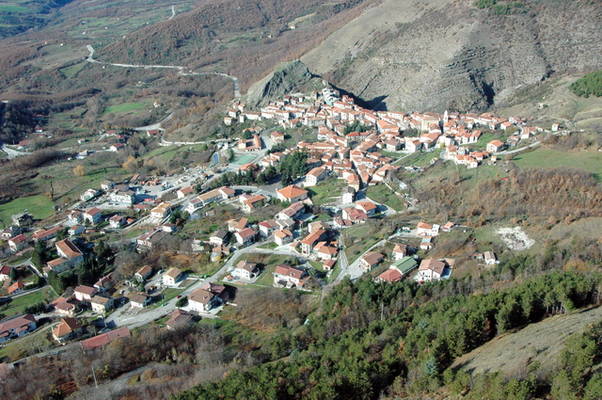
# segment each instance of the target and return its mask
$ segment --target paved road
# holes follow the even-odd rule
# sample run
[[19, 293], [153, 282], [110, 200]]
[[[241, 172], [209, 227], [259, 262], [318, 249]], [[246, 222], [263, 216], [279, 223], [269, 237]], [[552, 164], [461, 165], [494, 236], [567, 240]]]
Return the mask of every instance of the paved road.
[[536, 141], [530, 145], [517, 149], [513, 150], [498, 152], [493, 154], [497, 156], [504, 155], [509, 155], [518, 153], [528, 149], [536, 147], [540, 145], [541, 143], [540, 141]]
[[31, 154], [30, 152], [16, 150], [9, 147], [5, 144], [3, 144], [1, 148], [1, 150], [5, 152], [10, 160], [14, 158]]

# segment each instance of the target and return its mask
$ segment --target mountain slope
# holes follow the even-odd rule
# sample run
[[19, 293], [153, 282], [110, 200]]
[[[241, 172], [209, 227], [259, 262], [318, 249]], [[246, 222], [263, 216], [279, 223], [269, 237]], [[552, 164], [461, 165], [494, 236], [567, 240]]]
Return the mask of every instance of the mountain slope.
[[73, 0], [16, 0], [9, 2], [3, 2], [0, 6], [0, 38], [7, 37], [18, 34], [32, 28], [38, 28], [46, 24], [54, 12]]
[[452, 368], [460, 368], [471, 373], [476, 374], [491, 372], [501, 372], [506, 376], [519, 376], [523, 374], [528, 365], [536, 362], [541, 364], [539, 370], [542, 375], [548, 373], [558, 365], [558, 358], [567, 340], [571, 335], [582, 332], [588, 325], [602, 321], [602, 306], [572, 314], [555, 316], [527, 326], [523, 329], [516, 332], [500, 336], [459, 358], [453, 363]]
[[420, 0], [386, 0], [339, 30], [301, 59], [314, 73], [325, 74], [337, 85], [367, 100], [372, 100], [374, 106], [412, 110], [443, 110], [447, 108], [461, 110], [483, 110], [511, 95], [518, 86], [534, 84], [553, 75], [599, 68], [602, 64], [602, 32], [599, 28], [602, 17], [602, 3], [585, 0], [564, 1], [552, 0], [525, 0], [524, 12], [511, 15], [498, 15], [491, 11], [477, 9], [471, 0], [432, 0], [426, 5]]
[[172, 19], [142, 29], [98, 51], [99, 58], [121, 62], [177, 64], [228, 72], [239, 77], [243, 87], [262, 78], [282, 61], [294, 59], [319, 44], [324, 37], [358, 15], [363, 5], [370, 0], [339, 0], [327, 3], [316, 0], [205, 0], [195, 9]]

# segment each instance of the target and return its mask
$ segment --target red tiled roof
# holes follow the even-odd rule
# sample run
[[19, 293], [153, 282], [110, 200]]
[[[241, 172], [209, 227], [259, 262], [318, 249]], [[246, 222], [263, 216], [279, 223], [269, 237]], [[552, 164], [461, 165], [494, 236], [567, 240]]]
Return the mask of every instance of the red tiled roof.
[[304, 271], [287, 265], [281, 264], [283, 265], [278, 265], [273, 273], [288, 276], [299, 279], [303, 276], [304, 272]]
[[278, 190], [278, 193], [282, 196], [288, 199], [291, 199], [307, 195], [307, 191], [298, 187], [294, 185], [290, 185], [286, 187]]
[[401, 280], [402, 279], [402, 275], [401, 274], [398, 270], [394, 269], [388, 269], [388, 270], [384, 272], [377, 277], [381, 279], [382, 280], [388, 282], [396, 282]]
[[82, 255], [82, 254], [78, 247], [72, 242], [68, 239], [64, 239], [56, 243], [56, 247], [64, 254], [69, 258], [74, 258]]
[[118, 329], [104, 333], [80, 342], [82, 346], [85, 350], [89, 350], [104, 346], [117, 339], [131, 336], [128, 327], [123, 327]]
[[26, 286], [20, 281], [16, 281], [18, 282], [13, 283], [7, 290], [8, 293], [11, 294], [19, 290], [24, 288]]
[[85, 294], [91, 296], [97, 292], [98, 291], [94, 288], [89, 286], [81, 285], [77, 287], [76, 287], [74, 291], [75, 292], [77, 292]]

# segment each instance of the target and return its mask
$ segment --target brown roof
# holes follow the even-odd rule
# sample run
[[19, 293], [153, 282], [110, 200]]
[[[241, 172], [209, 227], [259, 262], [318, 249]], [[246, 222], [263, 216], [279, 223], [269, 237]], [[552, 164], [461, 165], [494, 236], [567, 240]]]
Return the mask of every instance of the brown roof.
[[289, 217], [291, 217], [295, 215], [299, 212], [303, 210], [305, 206], [302, 202], [296, 202], [279, 212]]
[[106, 305], [110, 300], [110, 298], [98, 295], [96, 295], [91, 298], [91, 303]]
[[40, 239], [55, 235], [60, 231], [64, 228], [63, 227], [59, 225], [46, 230], [40, 230], [33, 233], [32, 238], [36, 239]]
[[71, 311], [75, 309], [76, 308], [74, 304], [70, 303], [65, 300], [55, 303], [54, 307], [59, 310], [66, 311]]
[[179, 269], [174, 267], [172, 268], [170, 268], [166, 273], [165, 271], [165, 275], [175, 279], [181, 275], [182, 273], [183, 272]]
[[426, 259], [422, 261], [420, 265], [419, 270], [431, 270], [439, 274], [440, 275], [442, 274], [445, 268], [446, 264], [443, 262], [438, 260], [432, 259]]
[[291, 231], [286, 229], [282, 229], [275, 232], [274, 235], [276, 237], [283, 239], [290, 236], [291, 237], [294, 235], [290, 232]]
[[253, 272], [257, 268], [257, 264], [249, 262], [242, 260], [244, 261], [240, 261], [236, 266], [237, 269], [241, 269], [245, 270], [249, 272]]
[[357, 205], [367, 211], [373, 210], [377, 208], [375, 204], [371, 202], [367, 201], [360, 201], [362, 202], [357, 202]]
[[98, 208], [95, 207], [85, 211], [86, 214], [93, 216], [98, 214], [102, 212], [103, 211]]
[[57, 266], [61, 265], [68, 261], [67, 259], [60, 257], [47, 262], [47, 266], [51, 269], [52, 269]]
[[143, 277], [145, 277], [149, 275], [153, 270], [151, 266], [147, 265], [146, 265], [142, 267], [135, 273], [140, 275]]
[[428, 230], [432, 229], [432, 225], [424, 222], [420, 222], [417, 224], [417, 228], [424, 229], [428, 229]]
[[252, 237], [256, 235], [256, 231], [254, 229], [250, 228], [246, 228], [236, 233], [243, 239], [246, 239]]
[[148, 298], [149, 297], [145, 294], [141, 293], [131, 293], [127, 296], [130, 301], [135, 303], [144, 304]]
[[399, 253], [397, 252], [405, 253], [407, 250], [407, 245], [405, 244], [396, 244], [393, 250], [394, 253]]
[[177, 309], [168, 315], [170, 317], [166, 323], [166, 326], [173, 328], [180, 327], [189, 324], [193, 319], [192, 315], [180, 309]]
[[214, 294], [206, 290], [202, 289], [197, 289], [190, 294], [189, 299], [191, 301], [200, 302], [198, 303], [204, 304], [208, 304], [214, 296]]
[[0, 275], [9, 275], [11, 270], [11, 267], [7, 265], [2, 265], [4, 266], [0, 267]]
[[362, 257], [362, 258], [368, 265], [373, 266], [377, 264], [382, 261], [384, 257], [381, 253], [375, 252], [371, 252]]
[[313, 246], [321, 237], [325, 232], [324, 230], [320, 229], [306, 236], [301, 242], [303, 244], [310, 245], [308, 246]]

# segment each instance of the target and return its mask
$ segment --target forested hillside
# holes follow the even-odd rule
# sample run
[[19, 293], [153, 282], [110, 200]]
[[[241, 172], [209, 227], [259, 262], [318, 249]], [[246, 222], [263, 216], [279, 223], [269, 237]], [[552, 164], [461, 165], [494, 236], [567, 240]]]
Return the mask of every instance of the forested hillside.
[[600, 327], [595, 327], [575, 344], [568, 347], [561, 369], [553, 382], [539, 381], [528, 372], [521, 380], [504, 381], [501, 377], [485, 376], [472, 381], [463, 373], [458, 375], [448, 368], [455, 358], [510, 330], [558, 313], [564, 313], [591, 304], [599, 304], [602, 299], [600, 275], [554, 274], [528, 280], [512, 289], [492, 291], [482, 295], [468, 295], [477, 288], [469, 281], [419, 287], [409, 284], [381, 285], [365, 280], [355, 285], [348, 283], [338, 286], [325, 300], [318, 315], [310, 316], [311, 323], [300, 332], [283, 336], [279, 340], [282, 355], [289, 355], [286, 360], [265, 364], [245, 370], [235, 370], [219, 382], [200, 386], [176, 397], [181, 400], [238, 398], [253, 399], [268, 398], [291, 399], [357, 399], [430, 397], [429, 392], [437, 392], [444, 383], [450, 384], [456, 392], [470, 393], [470, 398], [505, 399], [529, 399], [546, 392], [571, 391], [585, 393], [588, 400], [598, 389], [601, 375], [593, 374], [591, 367], [602, 359]]

